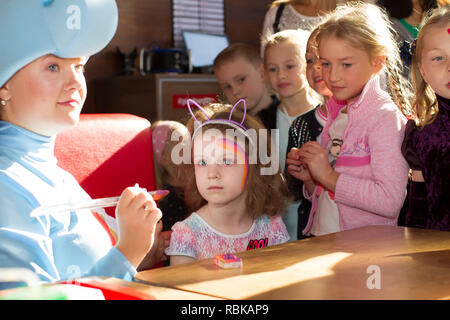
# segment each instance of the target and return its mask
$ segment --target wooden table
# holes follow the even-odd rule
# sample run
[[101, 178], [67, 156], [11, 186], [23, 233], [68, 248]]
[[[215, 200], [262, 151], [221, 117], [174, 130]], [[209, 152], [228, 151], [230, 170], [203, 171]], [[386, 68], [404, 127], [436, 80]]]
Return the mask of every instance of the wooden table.
[[187, 264], [156, 269], [140, 272], [136, 277], [139, 281], [196, 293], [227, 299], [450, 299], [450, 232], [387, 226], [370, 226], [312, 238], [306, 239], [266, 248], [243, 252], [236, 254], [243, 259], [243, 269], [222, 270], [214, 265], [213, 259], [202, 260]]

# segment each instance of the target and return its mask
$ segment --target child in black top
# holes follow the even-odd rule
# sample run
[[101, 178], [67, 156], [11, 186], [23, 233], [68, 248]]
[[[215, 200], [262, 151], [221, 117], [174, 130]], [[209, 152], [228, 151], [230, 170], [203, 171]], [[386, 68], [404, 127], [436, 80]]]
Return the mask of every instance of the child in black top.
[[308, 220], [311, 207], [311, 202], [304, 199], [302, 190], [303, 182], [294, 176], [298, 168], [295, 162], [289, 159], [289, 153], [294, 152], [302, 146], [306, 142], [313, 140], [319, 141], [321, 133], [326, 121], [327, 113], [325, 104], [333, 94], [324, 83], [322, 76], [321, 63], [318, 57], [317, 49], [313, 45], [315, 33], [313, 30], [308, 40], [305, 57], [307, 65], [306, 68], [306, 76], [310, 87], [323, 96], [324, 102], [308, 112], [296, 118], [289, 129], [289, 138], [287, 150], [286, 170], [286, 175], [289, 189], [294, 196], [296, 201], [301, 201], [298, 210], [298, 227], [297, 235], [298, 239], [306, 238], [301, 232], [306, 226]]

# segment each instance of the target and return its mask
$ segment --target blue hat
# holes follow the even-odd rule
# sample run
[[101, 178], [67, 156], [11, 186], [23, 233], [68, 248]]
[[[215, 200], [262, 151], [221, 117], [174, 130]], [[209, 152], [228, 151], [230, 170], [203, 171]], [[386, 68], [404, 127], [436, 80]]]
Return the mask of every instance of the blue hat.
[[53, 54], [61, 58], [73, 58], [92, 55], [103, 49], [110, 41], [114, 35], [118, 24], [118, 10], [115, 0], [0, 0], [0, 87], [20, 69], [41, 56], [48, 54]]

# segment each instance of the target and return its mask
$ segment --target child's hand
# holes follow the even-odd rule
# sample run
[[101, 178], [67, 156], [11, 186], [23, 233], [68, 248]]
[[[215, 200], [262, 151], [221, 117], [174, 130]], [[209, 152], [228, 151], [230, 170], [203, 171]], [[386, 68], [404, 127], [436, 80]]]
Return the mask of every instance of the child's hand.
[[123, 192], [116, 209], [116, 217], [118, 222], [119, 232], [119, 240], [116, 246], [119, 251], [128, 259], [133, 266], [137, 267], [148, 252], [152, 246], [155, 238], [156, 228], [158, 221], [162, 218], [162, 213], [157, 207], [151, 195], [145, 189], [137, 187], [127, 187]]
[[307, 166], [312, 177], [315, 181], [319, 182], [327, 189], [333, 192], [335, 191], [336, 182], [339, 175], [331, 166], [329, 162], [327, 150], [323, 148], [320, 144], [314, 141], [311, 141], [304, 144], [298, 153], [301, 161]]
[[295, 178], [302, 181], [308, 181], [312, 180], [312, 178], [309, 172], [309, 171], [302, 163], [299, 156], [299, 149], [295, 148], [291, 148], [287, 156], [286, 162], [287, 166], [287, 170], [289, 174], [290, 174]]
[[169, 260], [165, 253], [165, 249], [169, 246], [170, 242], [171, 231], [162, 231], [163, 225], [161, 219], [156, 226], [155, 235], [155, 240], [153, 244], [151, 249], [141, 263], [137, 269], [139, 271], [150, 269], [154, 266], [159, 262]]

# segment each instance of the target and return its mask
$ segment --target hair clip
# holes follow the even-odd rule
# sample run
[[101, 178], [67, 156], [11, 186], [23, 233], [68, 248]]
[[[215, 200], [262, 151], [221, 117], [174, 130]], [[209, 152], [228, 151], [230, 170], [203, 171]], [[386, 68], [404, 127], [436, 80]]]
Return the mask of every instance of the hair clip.
[[415, 40], [411, 42], [407, 40], [404, 40], [402, 45], [400, 48], [400, 56], [403, 61], [408, 67], [411, 65], [412, 57], [414, 53], [416, 48], [416, 44], [417, 40], [415, 38]]

